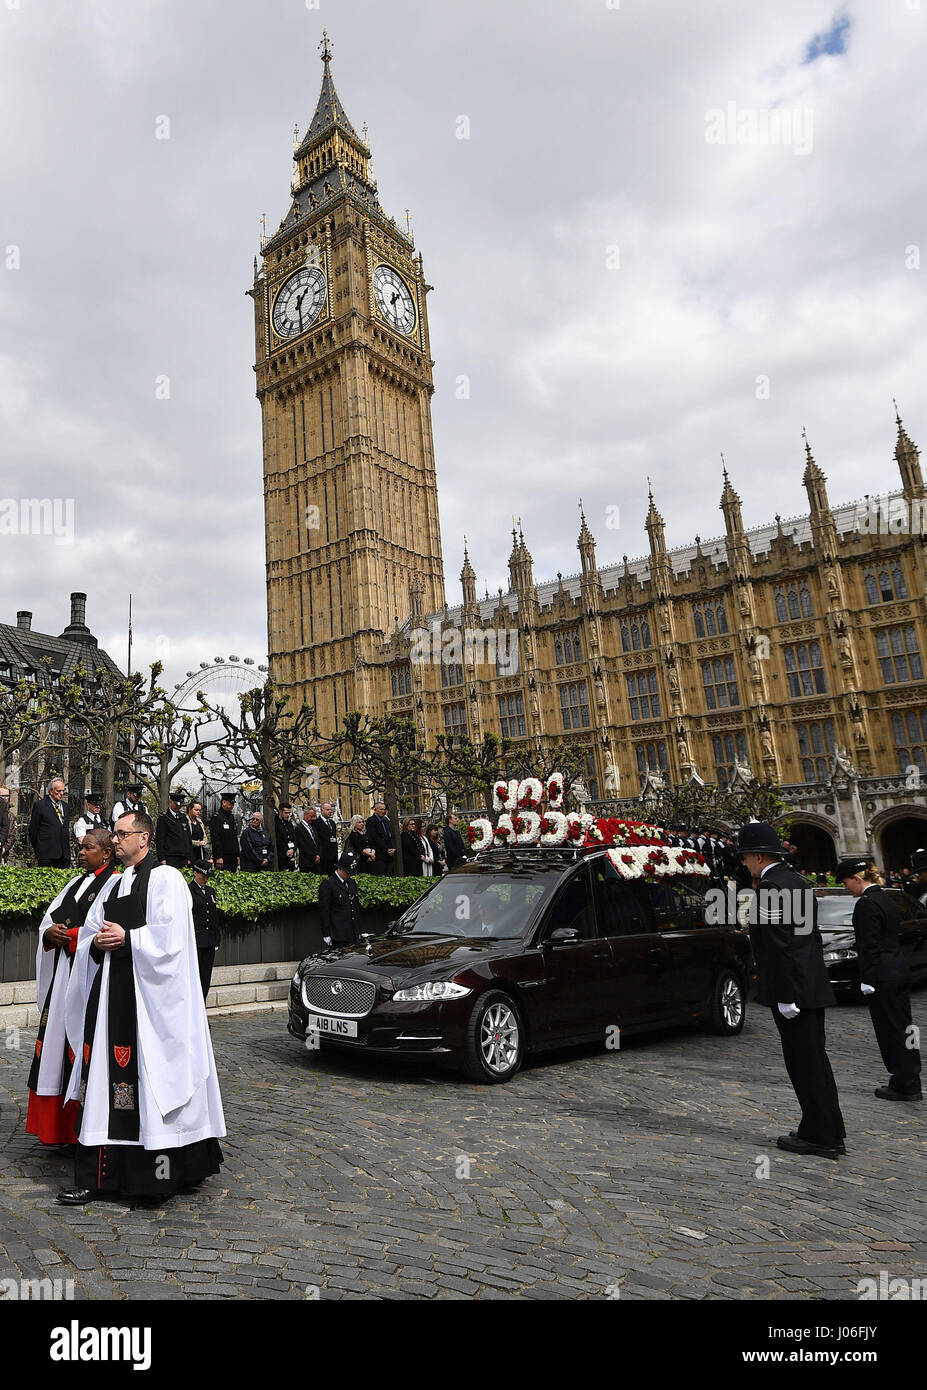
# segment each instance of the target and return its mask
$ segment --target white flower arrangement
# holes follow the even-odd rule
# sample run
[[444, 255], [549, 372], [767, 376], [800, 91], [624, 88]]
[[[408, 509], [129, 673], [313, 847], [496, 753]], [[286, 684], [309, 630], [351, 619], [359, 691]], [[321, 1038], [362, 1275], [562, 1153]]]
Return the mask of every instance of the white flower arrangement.
[[512, 823], [516, 824], [520, 820], [522, 824], [522, 829], [516, 829], [515, 838], [515, 844], [533, 844], [538, 842], [540, 838], [541, 815], [531, 811], [521, 811]]
[[510, 811], [515, 809], [517, 799], [519, 783], [517, 779], [506, 781], [498, 778], [494, 784], [493, 810], [497, 812]]
[[621, 878], [630, 879], [641, 877], [643, 872], [643, 858], [639, 849], [627, 848], [622, 849], [615, 848], [607, 850], [607, 856]]
[[508, 845], [515, 842], [515, 833], [511, 815], [507, 813], [503, 813], [498, 818], [495, 830], [495, 841], [501, 845]]
[[470, 848], [477, 853], [487, 848], [492, 844], [494, 836], [494, 828], [489, 818], [481, 817], [470, 821], [468, 833], [470, 842]]
[[555, 772], [548, 777], [546, 789], [548, 800], [548, 807], [550, 811], [561, 811], [563, 806], [564, 786], [563, 773]]
[[517, 805], [519, 809], [525, 808], [531, 810], [539, 808], [544, 796], [544, 786], [538, 778], [528, 777], [517, 784]]
[[561, 812], [548, 810], [546, 814], [541, 820], [541, 827], [546, 823], [553, 828], [546, 830], [542, 829], [540, 837], [540, 844], [544, 846], [559, 846], [564, 844], [567, 837], [568, 823], [567, 816]]

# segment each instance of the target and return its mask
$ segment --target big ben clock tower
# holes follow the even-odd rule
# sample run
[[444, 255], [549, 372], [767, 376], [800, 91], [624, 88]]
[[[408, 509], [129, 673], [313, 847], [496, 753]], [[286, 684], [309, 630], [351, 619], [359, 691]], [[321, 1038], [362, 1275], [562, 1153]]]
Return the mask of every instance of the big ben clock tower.
[[348, 119], [333, 83], [327, 34], [320, 45], [324, 75], [315, 114], [295, 152], [290, 207], [275, 233], [262, 241], [262, 261], [251, 290], [255, 307], [257, 395], [262, 407], [269, 657], [272, 679], [289, 692], [294, 705], [314, 704], [321, 729], [334, 729], [348, 709], [372, 710], [377, 702], [367, 674], [392, 629], [416, 606], [427, 614], [444, 608], [444, 590], [430, 408], [433, 387], [423, 268], [412, 241], [381, 208], [370, 167], [370, 150]]

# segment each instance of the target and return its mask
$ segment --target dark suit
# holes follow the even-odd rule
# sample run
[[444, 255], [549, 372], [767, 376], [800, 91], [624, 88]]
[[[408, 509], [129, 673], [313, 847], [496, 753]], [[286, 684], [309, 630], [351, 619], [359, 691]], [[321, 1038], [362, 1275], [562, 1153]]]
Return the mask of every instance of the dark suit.
[[423, 876], [423, 850], [421, 839], [417, 833], [403, 830], [401, 834], [401, 841], [404, 876]]
[[859, 962], [860, 982], [874, 987], [875, 993], [866, 996], [874, 1031], [883, 1061], [890, 1075], [889, 1087], [902, 1093], [919, 1094], [921, 1090], [920, 1050], [905, 1046], [911, 1035], [910, 976], [900, 943], [901, 917], [898, 907], [881, 887], [873, 885], [864, 890], [856, 902], [853, 915], [853, 925]]
[[293, 839], [299, 855], [299, 868], [300, 872], [322, 873], [320, 837], [315, 824], [302, 820], [295, 828]]
[[[803, 1113], [796, 1134], [810, 1143], [833, 1148], [846, 1137], [838, 1095], [825, 1044], [825, 1008], [836, 1003], [823, 959], [823, 945], [817, 922], [817, 903], [810, 884], [786, 865], [778, 863], [764, 871], [757, 890], [758, 903], [757, 922], [750, 930], [757, 973], [757, 1002], [769, 1006], [780, 1037], [785, 1065]], [[776, 1007], [780, 1004], [796, 1004], [801, 1011], [796, 1018], [786, 1019]], [[811, 920], [804, 920], [810, 907]]]
[[156, 856], [159, 862], [164, 860], [169, 866], [180, 869], [185, 867], [190, 863], [192, 856], [192, 841], [189, 821], [184, 813], [169, 810], [158, 816], [155, 835], [156, 847]]
[[63, 797], [60, 804], [61, 820], [58, 815], [54, 799], [48, 794], [33, 805], [28, 834], [39, 867], [71, 867], [69, 833], [69, 815]]
[[334, 821], [318, 815], [314, 823], [319, 839], [321, 858], [319, 871], [327, 875], [333, 873], [339, 857], [337, 828]]
[[466, 861], [467, 857], [462, 837], [457, 829], [450, 826], [444, 826], [443, 838], [447, 865], [449, 871]]
[[272, 870], [274, 863], [274, 847], [271, 838], [264, 830], [250, 826], [244, 830], [241, 839], [241, 868], [243, 872], [259, 872], [265, 868], [263, 861], [267, 860], [266, 870]]
[[221, 810], [210, 818], [209, 827], [213, 860], [218, 865], [218, 860], [222, 860], [221, 869], [233, 872], [237, 870], [240, 851], [235, 817], [231, 812], [227, 813]]
[[190, 886], [199, 971], [204, 1000], [208, 993], [215, 956], [221, 938], [218, 922], [218, 910], [215, 890], [207, 883], [203, 888], [194, 879]]
[[375, 850], [376, 857], [373, 863], [372, 872], [379, 875], [392, 874], [395, 856], [388, 853], [389, 849], [395, 849], [395, 837], [388, 817], [374, 814], [366, 820], [366, 832], [369, 845]]
[[[297, 869], [295, 854], [294, 828], [289, 820], [285, 820], [276, 812], [274, 821], [277, 852], [277, 866], [279, 870], [293, 871]], [[289, 857], [288, 851], [294, 851], [293, 857]]]
[[334, 944], [347, 945], [355, 943], [359, 938], [359, 905], [357, 885], [352, 878], [343, 879], [336, 872], [319, 887], [318, 906], [323, 937], [330, 937]]

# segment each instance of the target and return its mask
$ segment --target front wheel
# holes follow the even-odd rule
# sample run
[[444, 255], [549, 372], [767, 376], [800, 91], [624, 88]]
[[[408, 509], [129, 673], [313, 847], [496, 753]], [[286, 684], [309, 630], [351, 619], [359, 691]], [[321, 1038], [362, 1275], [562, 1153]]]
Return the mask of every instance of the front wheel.
[[515, 1074], [522, 1062], [524, 1053], [524, 1029], [517, 1007], [509, 996], [499, 991], [489, 991], [477, 1000], [467, 1025], [465, 1071], [473, 1080], [486, 1084], [495, 1084], [507, 1081]]
[[709, 1015], [707, 1020], [710, 1031], [719, 1035], [734, 1035], [740, 1033], [744, 1026], [746, 1007], [745, 993], [742, 981], [736, 973], [730, 970], [726, 970], [721, 973], [716, 981]]

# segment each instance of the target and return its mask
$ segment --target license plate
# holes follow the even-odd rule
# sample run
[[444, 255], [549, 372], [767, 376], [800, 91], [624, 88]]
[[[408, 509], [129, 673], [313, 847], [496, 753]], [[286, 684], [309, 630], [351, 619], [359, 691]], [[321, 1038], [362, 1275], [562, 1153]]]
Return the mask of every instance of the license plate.
[[354, 1021], [310, 1014], [307, 1020], [307, 1033], [312, 1032], [344, 1037], [357, 1038], [358, 1034], [358, 1024]]

